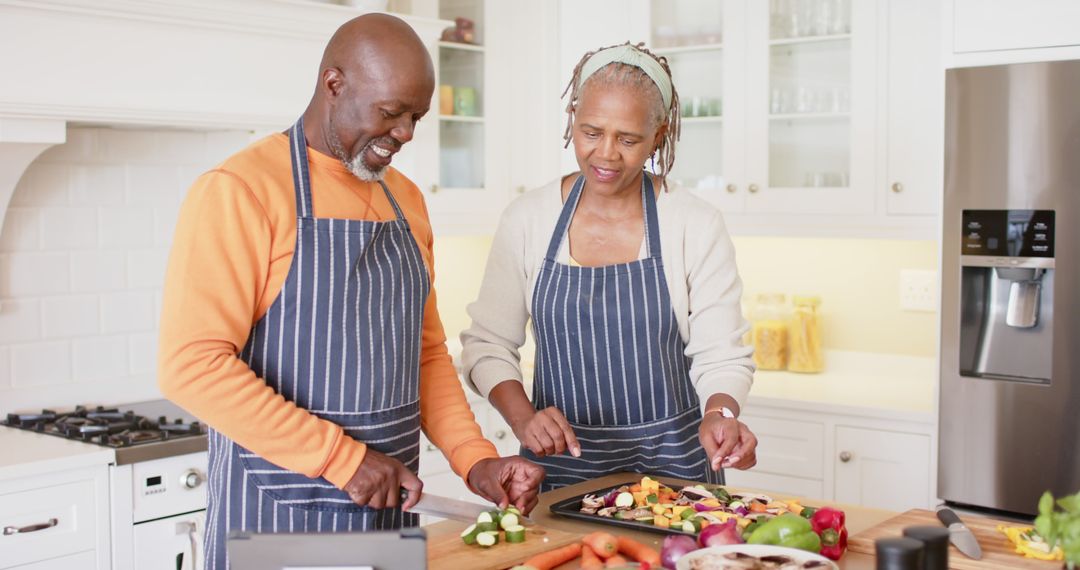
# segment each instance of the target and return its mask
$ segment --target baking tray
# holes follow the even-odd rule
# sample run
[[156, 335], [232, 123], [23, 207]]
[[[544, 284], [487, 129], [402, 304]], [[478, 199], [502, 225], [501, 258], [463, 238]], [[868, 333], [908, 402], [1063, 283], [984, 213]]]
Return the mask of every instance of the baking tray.
[[[641, 481], [637, 479], [603, 488], [562, 500], [553, 504], [549, 508], [553, 514], [582, 521], [620, 527], [627, 529], [650, 532], [661, 534], [684, 535], [696, 537], [696, 533], [689, 533], [681, 530], [659, 527], [651, 524], [647, 524], [632, 520], [625, 520], [599, 516], [580, 512], [583, 497], [587, 495], [603, 495], [614, 489], [624, 486], [630, 486]], [[666, 485], [677, 491], [682, 488]]]

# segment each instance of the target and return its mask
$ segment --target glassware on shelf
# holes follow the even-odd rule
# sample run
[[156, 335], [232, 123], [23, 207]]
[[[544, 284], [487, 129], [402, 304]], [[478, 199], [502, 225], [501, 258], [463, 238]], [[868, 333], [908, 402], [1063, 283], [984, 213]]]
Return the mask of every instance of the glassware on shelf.
[[775, 39], [792, 39], [845, 34], [850, 33], [850, 15], [851, 5], [850, 0], [770, 0], [770, 38]]
[[722, 99], [719, 97], [710, 97], [692, 96], [683, 98], [680, 105], [680, 115], [685, 118], [688, 117], [717, 117], [722, 115]]
[[453, 93], [453, 111], [455, 115], [470, 116], [477, 116], [477, 103], [476, 90], [471, 87], [455, 87]]
[[794, 296], [792, 316], [789, 332], [790, 353], [787, 367], [789, 371], [805, 373], [818, 373], [824, 371], [824, 358], [821, 333], [821, 325], [818, 310], [821, 300], [816, 296]]
[[751, 338], [754, 350], [753, 360], [760, 370], [783, 370], [787, 368], [788, 348], [788, 330], [789, 326], [787, 310], [785, 306], [785, 295], [780, 293], [765, 293], [757, 295], [752, 318]]
[[439, 113], [442, 115], [452, 115], [454, 112], [454, 88], [450, 85], [439, 85]]

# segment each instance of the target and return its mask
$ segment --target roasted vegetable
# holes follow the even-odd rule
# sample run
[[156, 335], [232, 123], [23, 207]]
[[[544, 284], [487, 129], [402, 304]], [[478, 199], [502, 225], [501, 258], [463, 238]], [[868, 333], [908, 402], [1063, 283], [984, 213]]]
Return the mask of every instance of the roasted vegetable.
[[799, 516], [788, 513], [774, 518], [762, 524], [749, 537], [747, 542], [751, 544], [768, 544], [796, 548], [816, 553], [820, 552], [821, 542], [819, 536], [815, 533], [810, 521]]
[[821, 547], [820, 554], [832, 560], [839, 560], [846, 550], [848, 534], [845, 524], [845, 512], [828, 507], [824, 507], [817, 510], [809, 520], [815, 533], [817, 533], [821, 541]]

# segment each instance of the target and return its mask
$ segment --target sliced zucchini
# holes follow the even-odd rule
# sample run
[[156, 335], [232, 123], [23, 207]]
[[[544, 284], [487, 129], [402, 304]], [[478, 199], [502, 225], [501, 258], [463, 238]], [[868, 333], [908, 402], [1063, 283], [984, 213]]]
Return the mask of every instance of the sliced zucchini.
[[515, 526], [519, 526], [519, 519], [518, 515], [508, 512], [503, 514], [499, 521], [499, 527], [505, 530], [510, 527]]
[[633, 495], [629, 492], [621, 492], [616, 496], [615, 503], [616, 508], [629, 508], [634, 506], [634, 499]]
[[468, 527], [461, 533], [461, 537], [464, 543], [468, 545], [476, 544], [477, 540], [477, 535], [480, 534], [481, 530], [477, 528], [477, 524], [473, 524]]
[[482, 532], [477, 535], [476, 542], [479, 546], [488, 547], [495, 545], [499, 542], [499, 533], [493, 531], [491, 532]]
[[490, 512], [483, 512], [478, 515], [477, 520], [478, 523], [492, 523], [495, 519]]
[[519, 516], [522, 514], [520, 510], [515, 506], [513, 505], [509, 505], [505, 510], [505, 512], [512, 513]]
[[476, 523], [476, 525], [478, 532], [487, 532], [498, 531], [498, 525], [494, 522], [479, 522], [481, 523]]
[[525, 541], [525, 527], [518, 525], [505, 527], [505, 538], [508, 543], [521, 543]]

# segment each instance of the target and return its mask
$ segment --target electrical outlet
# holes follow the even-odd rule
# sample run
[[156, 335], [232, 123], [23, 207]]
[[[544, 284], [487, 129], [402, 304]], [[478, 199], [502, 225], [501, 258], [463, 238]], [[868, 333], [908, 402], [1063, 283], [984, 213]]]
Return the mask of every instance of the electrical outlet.
[[904, 269], [900, 273], [900, 280], [899, 293], [901, 310], [917, 312], [936, 312], [938, 303], [938, 286], [937, 271]]

